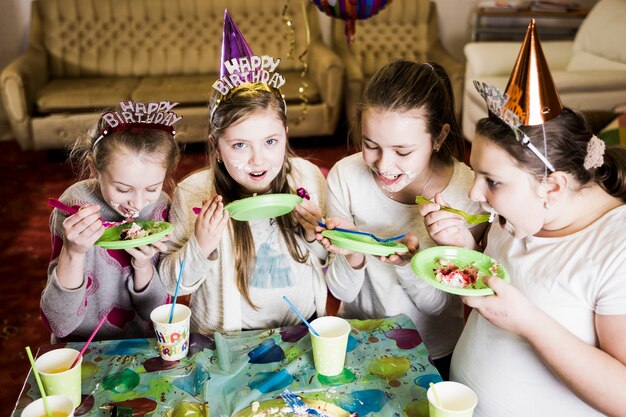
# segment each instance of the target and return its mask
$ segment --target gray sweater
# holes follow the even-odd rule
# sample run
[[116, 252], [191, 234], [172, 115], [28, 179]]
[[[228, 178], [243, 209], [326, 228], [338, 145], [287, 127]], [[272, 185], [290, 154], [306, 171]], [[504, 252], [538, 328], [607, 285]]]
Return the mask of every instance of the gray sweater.
[[[107, 318], [96, 336], [96, 340], [143, 337], [152, 336], [150, 313], [156, 307], [167, 302], [168, 296], [158, 276], [156, 267], [157, 257], [153, 261], [153, 276], [147, 287], [139, 293], [133, 290], [133, 269], [130, 263], [132, 257], [124, 250], [109, 250], [96, 246], [89, 250], [86, 257], [83, 284], [78, 288], [70, 290], [64, 288], [59, 284], [56, 273], [58, 258], [63, 242], [63, 222], [69, 215], [55, 208], [50, 216], [50, 227], [52, 243], [51, 261], [48, 268], [48, 280], [40, 301], [42, 319], [57, 338], [67, 340], [86, 340], [95, 328], [102, 315], [106, 314]], [[99, 192], [94, 192], [94, 180], [86, 180], [70, 186], [59, 199], [70, 206], [80, 206], [86, 204], [98, 204], [101, 208], [102, 220], [119, 221], [124, 219], [105, 202]], [[137, 220], [164, 220], [167, 216], [169, 197], [163, 192], [157, 201], [152, 203], [141, 211]]]

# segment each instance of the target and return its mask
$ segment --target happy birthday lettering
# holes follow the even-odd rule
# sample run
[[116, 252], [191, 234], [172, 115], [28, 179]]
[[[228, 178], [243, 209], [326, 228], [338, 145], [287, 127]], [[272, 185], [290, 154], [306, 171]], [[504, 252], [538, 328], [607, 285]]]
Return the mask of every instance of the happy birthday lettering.
[[121, 112], [108, 112], [102, 115], [103, 119], [112, 129], [121, 124], [137, 123], [161, 124], [167, 126], [171, 126], [183, 117], [171, 111], [178, 103], [172, 103], [166, 101], [143, 103], [134, 103], [131, 101], [120, 102]]
[[264, 83], [271, 87], [278, 89], [285, 83], [285, 78], [278, 73], [274, 71], [280, 62], [280, 59], [275, 59], [270, 56], [265, 55], [263, 56], [256, 56], [235, 58], [224, 62], [224, 66], [229, 74], [222, 77], [214, 82], [212, 87], [224, 96], [231, 90], [244, 83]]

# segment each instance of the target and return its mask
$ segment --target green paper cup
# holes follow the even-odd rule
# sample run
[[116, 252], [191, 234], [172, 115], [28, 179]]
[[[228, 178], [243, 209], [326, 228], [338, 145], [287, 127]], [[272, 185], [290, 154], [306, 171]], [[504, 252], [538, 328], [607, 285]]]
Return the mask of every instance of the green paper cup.
[[82, 356], [75, 366], [70, 369], [71, 365], [79, 354], [79, 351], [69, 348], [61, 348], [47, 352], [36, 359], [35, 364], [38, 370], [47, 395], [64, 395], [70, 398], [76, 408], [81, 404], [81, 372]]
[[186, 305], [180, 304], [175, 305], [172, 323], [168, 323], [172, 307], [172, 304], [165, 304], [154, 309], [151, 314], [151, 319], [153, 323], [159, 352], [162, 359], [168, 361], [176, 361], [182, 359], [188, 354], [189, 346], [189, 335], [191, 311]]
[[[47, 403], [53, 417], [74, 417], [74, 405], [71, 399], [64, 395], [49, 395], [47, 398]], [[47, 413], [42, 398], [41, 398], [34, 401], [24, 408], [21, 414], [21, 417], [47, 417]]]
[[427, 396], [429, 403], [429, 413], [430, 417], [471, 417], [477, 404], [478, 400], [477, 396], [473, 390], [467, 386], [458, 382], [448, 381], [444, 381], [435, 384], [427, 390]]
[[349, 334], [351, 330], [351, 326], [349, 322], [342, 318], [333, 316], [326, 316], [315, 319], [311, 322], [311, 326], [318, 332], [319, 336], [316, 336], [310, 331], [315, 368], [318, 373], [325, 376], [335, 376], [339, 374], [343, 371]]

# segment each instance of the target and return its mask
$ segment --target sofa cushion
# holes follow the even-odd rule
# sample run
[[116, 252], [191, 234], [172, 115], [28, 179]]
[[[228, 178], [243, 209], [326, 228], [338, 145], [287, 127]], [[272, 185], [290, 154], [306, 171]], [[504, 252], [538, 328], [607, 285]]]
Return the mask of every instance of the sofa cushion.
[[54, 79], [37, 92], [36, 101], [37, 108], [40, 113], [49, 113], [74, 110], [85, 111], [101, 110], [116, 106], [122, 100], [131, 99], [132, 92], [139, 83], [139, 79], [131, 77], [116, 77], [112, 78], [70, 78]]
[[140, 80], [139, 84], [133, 91], [131, 96], [132, 100], [143, 102], [159, 101], [166, 97], [169, 101], [182, 103], [186, 105], [208, 104], [210, 84], [214, 82], [216, 76], [206, 75], [189, 75], [187, 76], [160, 76], [146, 77]]
[[307, 73], [302, 79], [299, 71], [281, 71], [281, 74], [288, 80], [281, 89], [282, 94], [285, 96], [286, 103], [299, 103], [301, 102], [299, 89], [303, 86], [303, 82], [307, 84], [307, 86], [304, 92], [308, 103], [318, 103], [322, 102], [320, 91], [320, 88], [316, 82], [312, 78], [310, 73]]
[[622, 0], [600, 0], [592, 9], [581, 25], [575, 37], [573, 48], [573, 54], [567, 68], [568, 71], [604, 70], [626, 71], [626, 49], [623, 45], [626, 38], [626, 2]]
[[[293, 46], [292, 56], [297, 57], [307, 48], [307, 31], [304, 24], [303, 9], [298, 2], [290, 2], [288, 12], [296, 26], [292, 36], [282, 17], [285, 2], [265, 1], [261, 7], [258, 0], [242, 0], [235, 2], [224, 0], [199, 1], [181, 0], [108, 0], [88, 1], [66, 0], [37, 0], [36, 4], [42, 24], [43, 47], [49, 54], [51, 75], [56, 78], [111, 76], [139, 76], [194, 75], [218, 72], [222, 39], [224, 11], [227, 7], [253, 51], [257, 53], [286, 58]], [[279, 71], [302, 69], [303, 64], [297, 59], [283, 59]], [[311, 25], [311, 40], [319, 36], [317, 26]]]

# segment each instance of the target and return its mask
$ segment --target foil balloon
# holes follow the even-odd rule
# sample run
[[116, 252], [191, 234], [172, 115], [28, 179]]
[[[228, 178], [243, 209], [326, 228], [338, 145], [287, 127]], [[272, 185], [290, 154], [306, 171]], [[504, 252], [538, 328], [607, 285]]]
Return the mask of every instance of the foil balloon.
[[227, 76], [229, 73], [224, 63], [234, 58], [249, 57], [254, 55], [238, 27], [232, 19], [227, 10], [224, 11], [223, 39], [221, 53], [221, 61], [220, 78]]
[[563, 108], [560, 98], [551, 75], [541, 47], [534, 19], [532, 19], [529, 25], [516, 62], [505, 91], [507, 99], [504, 107], [519, 117], [522, 125], [540, 125], [559, 115]]
[[341, 19], [345, 21], [345, 34], [348, 42], [352, 43], [355, 37], [356, 24], [356, 20], [363, 20], [373, 16], [390, 4], [392, 0], [311, 0], [323, 13], [332, 17]]

